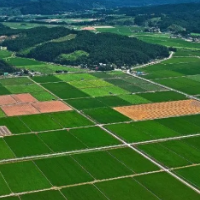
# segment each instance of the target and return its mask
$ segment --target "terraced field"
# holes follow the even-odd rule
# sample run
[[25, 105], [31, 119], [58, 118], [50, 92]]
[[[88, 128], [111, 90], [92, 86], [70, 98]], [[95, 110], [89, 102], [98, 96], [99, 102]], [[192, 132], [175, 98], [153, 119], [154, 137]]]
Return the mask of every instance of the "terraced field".
[[[11, 200], [30, 200], [35, 199], [40, 200], [44, 199], [55, 200], [123, 200], [166, 199], [175, 200], [179, 199], [186, 200], [190, 199], [199, 200], [200, 196], [198, 176], [199, 172], [200, 138], [200, 115], [193, 115], [142, 121], [137, 122], [118, 112], [113, 108], [117, 107], [166, 102], [188, 100], [188, 96], [178, 91], [171, 91], [162, 86], [152, 82], [120, 72], [79, 73], [28, 78], [28, 77], [0, 79], [0, 96], [9, 95], [14, 98], [17, 94], [30, 93], [37, 102], [60, 101], [71, 109], [64, 111], [32, 114], [34, 115], [15, 116], [9, 117], [0, 109], [0, 127], [6, 127], [11, 132], [4, 136], [0, 137], [0, 199]], [[27, 105], [34, 104], [26, 101]], [[12, 101], [7, 105], [12, 106]]]

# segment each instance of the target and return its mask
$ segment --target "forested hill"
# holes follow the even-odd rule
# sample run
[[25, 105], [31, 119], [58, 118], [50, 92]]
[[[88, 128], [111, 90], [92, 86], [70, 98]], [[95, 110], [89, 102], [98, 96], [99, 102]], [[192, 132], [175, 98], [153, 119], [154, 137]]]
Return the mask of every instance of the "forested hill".
[[128, 6], [144, 6], [151, 5], [168, 4], [175, 3], [196, 2], [200, 2], [200, 0], [122, 0], [89, 0], [1, 0], [0, 3], [0, 8], [7, 8], [7, 12], [9, 13], [9, 9], [13, 10], [17, 13], [26, 14], [54, 14], [67, 11], [78, 10], [82, 10], [96, 8], [106, 8], [104, 7], [110, 8]]
[[189, 3], [185, 4], [181, 4], [171, 5], [171, 4], [156, 6], [141, 7], [135, 8], [123, 8], [119, 11], [121, 15], [122, 14], [125, 14], [129, 16], [134, 16], [135, 18], [135, 23], [140, 26], [147, 25], [147, 24], [151, 27], [158, 27], [163, 31], [169, 31], [181, 33], [185, 33], [185, 34], [193, 32], [196, 33], [200, 33], [200, 3]]
[[1, 75], [5, 72], [12, 73], [18, 70], [12, 66], [11, 66], [4, 61], [0, 59], [0, 75]]
[[[88, 65], [88, 67], [92, 68], [100, 63], [112, 65], [113, 64], [119, 67], [126, 65], [126, 66], [130, 66], [138, 64], [146, 63], [152, 60], [159, 58], [163, 58], [168, 56], [169, 52], [167, 48], [163, 46], [150, 44], [143, 42], [135, 38], [131, 38], [115, 34], [107, 33], [98, 33], [98, 34], [87, 31], [76, 31], [67, 29], [60, 27], [48, 29], [39, 27], [40, 28], [35, 28], [19, 34], [17, 38], [5, 41], [2, 45], [7, 46], [9, 50], [16, 51], [19, 53], [16, 55], [24, 56], [37, 59], [42, 61], [53, 62], [64, 64], [77, 65]], [[63, 37], [63, 33], [65, 33], [65, 37]]]

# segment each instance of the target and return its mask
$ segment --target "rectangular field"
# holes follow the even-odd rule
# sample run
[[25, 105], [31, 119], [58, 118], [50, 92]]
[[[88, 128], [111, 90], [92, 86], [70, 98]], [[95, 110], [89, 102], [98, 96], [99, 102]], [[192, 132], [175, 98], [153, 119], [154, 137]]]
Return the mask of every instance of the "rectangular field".
[[57, 158], [43, 159], [35, 161], [35, 163], [43, 173], [54, 186], [60, 186], [69, 185], [86, 182], [94, 180], [94, 178], [90, 175], [76, 162], [70, 157], [59, 157]]
[[120, 122], [129, 121], [131, 120], [127, 117], [112, 109], [108, 107], [109, 108], [104, 107], [106, 108], [100, 108], [84, 110], [84, 113], [90, 117], [97, 122], [100, 123], [104, 124], [111, 123]]
[[33, 162], [22, 162], [20, 163], [15, 163], [0, 165], [0, 170], [5, 179], [12, 191], [13, 192], [24, 192], [37, 190], [42, 189], [49, 188], [52, 186], [51, 185], [47, 179], [46, 179], [42, 173]]
[[63, 82], [58, 82], [60, 83], [54, 83], [42, 84], [43, 88], [44, 87], [53, 93], [60, 98], [63, 99], [76, 98], [85, 97], [89, 96], [87, 94], [81, 91], [67, 83]]
[[164, 118], [177, 116], [190, 115], [199, 114], [200, 112], [200, 105], [199, 101], [195, 100], [184, 100], [180, 101], [173, 101], [169, 102], [157, 103], [138, 105], [121, 107], [115, 107], [114, 109], [119, 112], [128, 117], [136, 121], [154, 119]]
[[174, 137], [179, 136], [182, 134], [178, 132], [177, 132], [170, 128], [161, 124], [157, 121], [141, 121], [143, 122], [128, 123], [130, 124], [125, 123], [109, 125], [105, 126], [106, 128], [121, 138], [129, 143], [135, 143], [139, 142], [152, 140], [166, 138]]
[[194, 137], [196, 138], [183, 139], [181, 140], [169, 141], [158, 143], [143, 145], [139, 145], [139, 148], [161, 163], [168, 167], [180, 167], [200, 162], [200, 156], [199, 158], [200, 150], [199, 146], [200, 142], [200, 137]]
[[194, 95], [200, 94], [200, 82], [190, 79], [186, 77], [179, 77], [181, 78], [164, 79], [160, 79], [154, 80], [159, 83], [167, 86], [172, 88], [183, 92], [187, 94]]
[[179, 169], [175, 170], [174, 172], [180, 176], [185, 180], [192, 184], [194, 186], [198, 188], [199, 190], [200, 188], [200, 166], [198, 165], [199, 166], [195, 166]]

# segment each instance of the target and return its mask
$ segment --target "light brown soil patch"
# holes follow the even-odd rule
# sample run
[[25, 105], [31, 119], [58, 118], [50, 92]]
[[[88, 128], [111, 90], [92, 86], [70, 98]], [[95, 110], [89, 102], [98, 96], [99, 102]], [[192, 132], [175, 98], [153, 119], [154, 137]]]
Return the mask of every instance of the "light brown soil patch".
[[37, 114], [40, 112], [30, 104], [17, 104], [15, 105], [10, 105], [2, 106], [1, 108], [5, 113], [8, 116], [13, 116], [28, 115]]
[[154, 119], [171, 117], [198, 114], [200, 113], [200, 102], [195, 100], [184, 100], [182, 101], [177, 101], [158, 103], [147, 104], [128, 106], [123, 107], [119, 107], [113, 108], [117, 111], [123, 114], [136, 121], [143, 120], [147, 120]]
[[15, 104], [16, 102], [14, 98], [10, 95], [2, 95], [4, 96], [0, 96], [0, 105], [4, 105]]
[[93, 27], [86, 27], [82, 28], [82, 30], [94, 31], [97, 30]]
[[45, 101], [47, 102], [42, 102], [32, 103], [32, 104], [39, 112], [43, 113], [58, 112], [63, 111], [67, 111], [72, 110], [71, 108], [62, 102], [60, 101]]
[[18, 94], [14, 95], [6, 95], [0, 96], [0, 107], [4, 112], [7, 116], [12, 116], [29, 115], [43, 113], [58, 112], [63, 111], [67, 111], [72, 110], [71, 108], [62, 102], [60, 101], [52, 101], [40, 102], [36, 99], [30, 94]]
[[17, 102], [21, 103], [25, 103], [38, 102], [32, 95], [28, 93], [29, 94], [21, 94], [13, 95], [13, 97]]
[[1, 137], [8, 136], [12, 135], [12, 134], [9, 129], [5, 126], [0, 126], [0, 135]]

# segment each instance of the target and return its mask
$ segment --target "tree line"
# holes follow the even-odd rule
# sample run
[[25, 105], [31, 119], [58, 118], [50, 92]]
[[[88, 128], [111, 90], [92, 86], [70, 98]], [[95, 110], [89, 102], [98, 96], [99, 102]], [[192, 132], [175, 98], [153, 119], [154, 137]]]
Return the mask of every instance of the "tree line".
[[22, 30], [20, 33], [18, 29], [18, 36], [13, 40], [5, 40], [2, 44], [2, 45], [7, 47], [9, 50], [14, 51], [18, 51], [26, 49], [34, 46], [41, 43], [51, 40], [55, 39], [71, 34], [75, 32], [75, 31], [62, 27], [46, 28], [48, 27], [37, 27], [35, 28], [26, 30]]
[[5, 62], [4, 60], [0, 59], [0, 75], [2, 75], [6, 72], [11, 73], [18, 71], [19, 70]]

